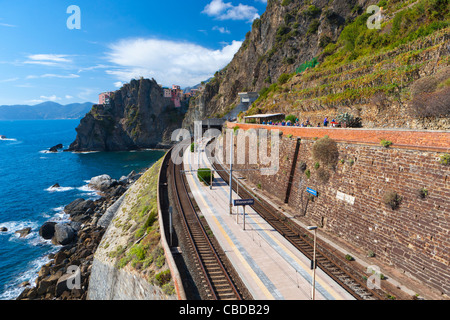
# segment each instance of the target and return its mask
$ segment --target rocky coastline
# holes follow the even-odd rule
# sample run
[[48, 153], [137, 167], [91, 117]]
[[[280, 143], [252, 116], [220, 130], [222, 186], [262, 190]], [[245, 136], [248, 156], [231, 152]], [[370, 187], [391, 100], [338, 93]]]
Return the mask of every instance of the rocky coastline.
[[48, 256], [51, 260], [40, 269], [35, 284], [23, 283], [24, 290], [15, 300], [86, 300], [88, 290], [90, 273], [95, 252], [106, 230], [104, 226], [98, 223], [109, 207], [115, 203], [143, 173], [136, 174], [133, 170], [127, 177], [123, 177], [119, 180], [112, 179], [107, 175], [98, 176], [91, 179], [89, 186], [97, 191], [102, 198], [94, 200], [77, 199], [64, 208], [65, 213], [70, 215], [70, 222], [64, 223], [47, 222], [42, 225], [39, 231], [40, 236], [44, 239], [51, 240], [54, 245], [62, 246], [57, 253]]

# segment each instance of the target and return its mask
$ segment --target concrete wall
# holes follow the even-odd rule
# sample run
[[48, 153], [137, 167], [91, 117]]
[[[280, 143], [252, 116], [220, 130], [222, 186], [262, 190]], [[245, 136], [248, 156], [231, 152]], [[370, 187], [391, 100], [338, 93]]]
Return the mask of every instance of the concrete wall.
[[[286, 198], [289, 182], [292, 181], [288, 204], [294, 213], [309, 220], [311, 224], [320, 225], [322, 231], [345, 241], [364, 252], [373, 251], [379, 260], [403, 272], [407, 275], [445, 294], [450, 296], [450, 236], [450, 167], [439, 164], [438, 157], [450, 148], [449, 132], [428, 132], [389, 130], [322, 129], [318, 130], [307, 130], [312, 128], [282, 128], [284, 133], [280, 145], [280, 166], [277, 174], [273, 176], [262, 176], [259, 171], [240, 171], [238, 175], [246, 177], [247, 181], [283, 202]], [[317, 138], [323, 137], [325, 134], [338, 139], [339, 160], [334, 169], [321, 165], [322, 169], [329, 173], [330, 179], [325, 183], [318, 179], [318, 171], [314, 166], [316, 161], [312, 157], [311, 150]], [[403, 198], [400, 205], [395, 211], [382, 201], [387, 190], [393, 190]], [[387, 149], [380, 145], [378, 140], [380, 136], [395, 143]], [[312, 199], [306, 191], [306, 187], [319, 191], [319, 196]], [[293, 162], [297, 141], [296, 136], [300, 138], [300, 144], [297, 161]], [[239, 124], [239, 128], [270, 128], [265, 126]], [[418, 191], [423, 188], [428, 189], [428, 195], [423, 199], [418, 196]], [[257, 168], [257, 165], [234, 165], [235, 169]], [[309, 179], [301, 168], [301, 163], [305, 163], [311, 174]], [[293, 134], [292, 138], [285, 137], [288, 134]], [[290, 181], [291, 172], [295, 173]]]

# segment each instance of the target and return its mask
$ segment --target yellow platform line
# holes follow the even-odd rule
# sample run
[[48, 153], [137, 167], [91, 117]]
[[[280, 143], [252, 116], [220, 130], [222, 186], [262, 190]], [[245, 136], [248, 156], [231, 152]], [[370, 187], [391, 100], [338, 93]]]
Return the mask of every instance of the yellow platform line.
[[[202, 193], [203, 192], [198, 192], [199, 198], [210, 213], [210, 215], [214, 221], [214, 222], [227, 242], [231, 247], [234, 253], [235, 253], [239, 260], [251, 276], [255, 282], [267, 298], [268, 299], [273, 300], [275, 299], [258, 276], [253, 269], [242, 255], [226, 232], [225, 231], [218, 220], [214, 215], [203, 197]], [[199, 191], [199, 188], [196, 186], [195, 181], [192, 181], [192, 185]], [[194, 180], [193, 179], [191, 175], [188, 179]], [[188, 175], [185, 176], [188, 177]]]

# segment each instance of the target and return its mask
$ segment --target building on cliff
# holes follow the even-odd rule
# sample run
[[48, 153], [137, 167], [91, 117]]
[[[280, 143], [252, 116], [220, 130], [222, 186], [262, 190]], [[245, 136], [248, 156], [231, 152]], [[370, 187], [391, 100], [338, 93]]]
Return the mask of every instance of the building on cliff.
[[109, 104], [110, 102], [110, 98], [113, 93], [114, 92], [104, 92], [99, 95], [99, 104], [102, 105]]

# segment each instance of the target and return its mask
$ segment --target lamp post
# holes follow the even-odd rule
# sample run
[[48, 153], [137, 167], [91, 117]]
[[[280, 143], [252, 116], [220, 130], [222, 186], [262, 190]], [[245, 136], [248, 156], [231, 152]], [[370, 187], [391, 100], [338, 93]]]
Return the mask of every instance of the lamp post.
[[315, 300], [315, 277], [316, 271], [315, 273], [316, 267], [316, 248], [317, 230], [317, 226], [310, 226], [306, 228], [311, 231], [315, 230], [314, 231], [314, 241], [313, 260], [312, 264], [313, 270], [312, 288], [311, 299], [314, 300]]

